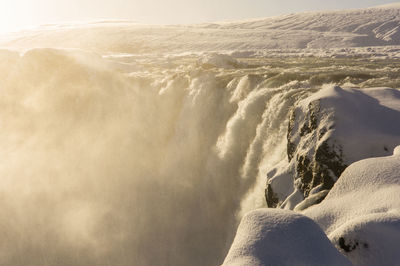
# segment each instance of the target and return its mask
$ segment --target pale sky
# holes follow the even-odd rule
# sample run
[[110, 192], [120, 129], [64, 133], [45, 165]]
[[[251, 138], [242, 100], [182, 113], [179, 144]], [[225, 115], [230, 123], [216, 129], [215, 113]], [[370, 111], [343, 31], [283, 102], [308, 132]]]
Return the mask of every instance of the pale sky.
[[141, 23], [160, 24], [190, 23], [235, 20], [250, 18], [258, 18], [290, 13], [315, 10], [335, 10], [368, 7], [397, 2], [389, 0], [337, 0], [333, 1], [311, 0], [0, 0], [0, 32], [8, 31], [50, 23], [103, 20], [108, 19], [126, 19]]

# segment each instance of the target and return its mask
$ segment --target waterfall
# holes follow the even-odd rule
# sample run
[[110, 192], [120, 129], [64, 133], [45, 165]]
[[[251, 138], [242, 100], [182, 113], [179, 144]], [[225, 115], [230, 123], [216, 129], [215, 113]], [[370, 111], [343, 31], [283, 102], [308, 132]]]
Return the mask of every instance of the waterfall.
[[[34, 49], [21, 54], [5, 50], [0, 53], [0, 87], [2, 94], [0, 101], [0, 232], [2, 236], [0, 264], [9, 265], [216, 265], [222, 262], [233, 239], [239, 219], [248, 210], [265, 206], [264, 193], [266, 174], [273, 166], [287, 160], [286, 139], [289, 111], [299, 101], [317, 90], [320, 83], [332, 82], [330, 74], [322, 77], [318, 70], [305, 76], [294, 69], [292, 74], [283, 69], [237, 65], [230, 68], [207, 67], [195, 62], [182, 63], [179, 59], [165, 64], [133, 61], [129, 63], [78, 50]], [[349, 82], [345, 74], [342, 82]]]

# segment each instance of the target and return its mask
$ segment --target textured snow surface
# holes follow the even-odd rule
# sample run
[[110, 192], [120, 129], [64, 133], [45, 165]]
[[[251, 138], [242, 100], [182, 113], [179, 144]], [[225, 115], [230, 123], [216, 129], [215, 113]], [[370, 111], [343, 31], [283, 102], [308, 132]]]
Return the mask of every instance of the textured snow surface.
[[125, 21], [106, 21], [95, 23], [81, 24], [48, 25], [40, 27], [35, 30], [27, 31], [0, 38], [3, 46], [22, 49], [37, 47], [70, 47], [88, 49], [100, 52], [141, 53], [182, 53], [204, 51], [244, 51], [274, 49], [278, 50], [266, 53], [266, 55], [288, 53], [287, 49], [305, 49], [305, 51], [291, 51], [298, 54], [319, 55], [331, 56], [333, 54], [316, 50], [312, 51], [306, 49], [317, 49], [340, 48], [334, 54], [341, 56], [347, 56], [367, 53], [382, 56], [389, 54], [399, 56], [399, 49], [387, 51], [377, 50], [350, 50], [350, 54], [340, 49], [351, 47], [386, 46], [400, 45], [400, 8], [398, 4], [388, 6], [345, 11], [323, 12], [310, 12], [235, 22], [209, 23], [193, 25], [172, 25], [164, 26], [135, 24]]
[[396, 146], [400, 144], [400, 124], [396, 123], [400, 120], [400, 91], [396, 89], [386, 88], [346, 89], [344, 89], [338, 86], [334, 86], [321, 91], [311, 97], [311, 99], [321, 98], [320, 103], [322, 109], [334, 111], [334, 129], [331, 136], [335, 140], [342, 145], [344, 154], [344, 161], [348, 164], [365, 158], [389, 155]]
[[331, 243], [324, 233], [316, 223], [310, 219], [300, 214], [290, 211], [275, 209], [258, 209], [247, 214], [243, 218], [239, 226], [235, 239], [229, 252], [224, 262], [223, 266], [248, 266], [281, 265], [302, 265], [306, 266], [329, 265], [352, 265]]
[[398, 249], [400, 244], [400, 145], [395, 151], [394, 155], [385, 157], [365, 159], [349, 166], [344, 172], [323, 202], [304, 211], [304, 214], [310, 217], [320, 225], [334, 244], [356, 265], [397, 265], [400, 260], [400, 254]]

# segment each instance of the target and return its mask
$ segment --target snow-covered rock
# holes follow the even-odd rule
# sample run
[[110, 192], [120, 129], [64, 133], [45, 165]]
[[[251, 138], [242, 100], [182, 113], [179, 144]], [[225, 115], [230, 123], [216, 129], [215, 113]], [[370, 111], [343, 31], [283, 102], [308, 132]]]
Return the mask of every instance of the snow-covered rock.
[[351, 165], [346, 169], [323, 202], [304, 211], [304, 214], [310, 217], [320, 225], [334, 244], [351, 260], [354, 265], [397, 265], [400, 260], [400, 254], [398, 249], [400, 243], [400, 145], [391, 156], [361, 160]]
[[[345, 168], [352, 163], [365, 158], [389, 155], [394, 148], [400, 144], [400, 126], [395, 121], [400, 121], [400, 91], [396, 89], [384, 88], [357, 89], [351, 88], [342, 88], [338, 86], [328, 86], [317, 93], [302, 101], [294, 109], [291, 116], [288, 129], [288, 163], [281, 164], [275, 169], [269, 173], [266, 195], [267, 202], [270, 207], [280, 206], [284, 208], [292, 209], [305, 198], [314, 195], [299, 207], [301, 209], [314, 203], [319, 203], [331, 188]], [[294, 185], [288, 188], [287, 182], [291, 179]]]
[[222, 266], [251, 266], [274, 265], [306, 265], [310, 266], [315, 265], [339, 265], [343, 266], [351, 264], [330, 242], [324, 233], [317, 224], [305, 216], [291, 211], [274, 209], [260, 209], [249, 213], [241, 220], [235, 239], [225, 260]]

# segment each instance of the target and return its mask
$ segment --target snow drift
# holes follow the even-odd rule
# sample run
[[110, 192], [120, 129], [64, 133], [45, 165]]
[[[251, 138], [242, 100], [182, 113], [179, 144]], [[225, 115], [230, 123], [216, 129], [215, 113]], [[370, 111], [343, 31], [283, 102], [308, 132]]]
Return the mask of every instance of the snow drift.
[[223, 264], [224, 266], [233, 265], [241, 266], [248, 265], [260, 266], [263, 265], [338, 265], [352, 265], [331, 243], [319, 226], [311, 219], [303, 215], [289, 211], [274, 209], [260, 209], [246, 214], [239, 225], [237, 234], [230, 250]]
[[334, 244], [351, 260], [354, 265], [396, 265], [400, 259], [398, 249], [400, 242], [400, 179], [398, 174], [400, 169], [399, 146], [395, 150], [392, 156], [362, 160], [353, 164], [347, 168], [326, 198], [321, 204], [311, 207], [303, 213], [310, 217], [320, 225]]

